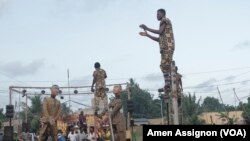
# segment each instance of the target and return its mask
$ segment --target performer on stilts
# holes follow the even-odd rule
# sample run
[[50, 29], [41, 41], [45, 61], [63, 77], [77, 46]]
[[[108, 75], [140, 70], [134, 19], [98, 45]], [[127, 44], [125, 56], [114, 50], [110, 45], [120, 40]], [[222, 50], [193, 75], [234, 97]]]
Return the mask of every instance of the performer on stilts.
[[[165, 81], [165, 87], [164, 85], [165, 92], [170, 92], [171, 90], [171, 64], [173, 59], [173, 55], [175, 48], [175, 44], [172, 26], [172, 24], [169, 18], [166, 17], [166, 13], [164, 9], [160, 9], [158, 10], [157, 11], [157, 18], [160, 22], [160, 24], [159, 29], [152, 29], [147, 27], [146, 25], [142, 24], [139, 26], [145, 31], [139, 33], [140, 35], [148, 37], [153, 40], [157, 42], [159, 42], [161, 58], [161, 62], [160, 67], [164, 77]], [[147, 33], [147, 31], [154, 33], [159, 35], [159, 37], [154, 37]]]

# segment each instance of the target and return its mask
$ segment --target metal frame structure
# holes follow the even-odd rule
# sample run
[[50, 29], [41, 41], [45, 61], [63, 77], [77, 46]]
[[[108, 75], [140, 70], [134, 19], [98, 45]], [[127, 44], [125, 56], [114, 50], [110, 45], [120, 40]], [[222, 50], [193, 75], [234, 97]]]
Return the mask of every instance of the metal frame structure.
[[[26, 96], [26, 107], [29, 107], [28, 106], [27, 103], [27, 99], [28, 95], [50, 95], [50, 92], [48, 93], [45, 92], [50, 90], [51, 87], [46, 87], [28, 86], [10, 86], [9, 89], [9, 104], [12, 105], [12, 98], [13, 94], [18, 93], [19, 95]], [[70, 98], [70, 96], [79, 95], [88, 95], [93, 94], [95, 93], [90, 91], [91, 86], [70, 86], [68, 85], [67, 87], [63, 86], [64, 87], [59, 87], [60, 90], [59, 95], [63, 96], [64, 95], [69, 95], [69, 99], [67, 102], [71, 101]], [[128, 95], [129, 100], [131, 95], [130, 92], [130, 87], [128, 83], [115, 83], [117, 84], [112, 84], [106, 85], [106, 93], [112, 93], [112, 89], [108, 88], [116, 85], [122, 85], [120, 86], [126, 85], [126, 89], [123, 91], [126, 91]], [[26, 118], [25, 121], [27, 124], [27, 108], [26, 109], [25, 114]], [[129, 114], [128, 120], [130, 121], [131, 115]], [[112, 132], [112, 138], [114, 141], [114, 137]], [[80, 104], [86, 106], [86, 105], [79, 103], [76, 104]], [[112, 129], [112, 124], [110, 121], [111, 126], [110, 126]], [[72, 89], [73, 89], [73, 91], [69, 91]], [[128, 123], [128, 128], [129, 126], [129, 121]], [[73, 100], [72, 102], [74, 102]], [[88, 105], [87, 107], [89, 107]]]
[[[25, 95], [50, 95], [50, 93], [41, 93], [42, 90], [48, 90], [52, 87], [44, 87], [20, 86], [10, 86], [9, 89], [9, 103], [11, 106], [12, 102], [12, 95], [15, 92], [19, 94], [24, 94], [23, 91], [24, 90], [26, 90]], [[93, 94], [95, 93], [91, 92], [90, 91], [91, 86], [74, 86], [66, 87], [62, 86], [64, 87], [59, 87], [61, 91], [62, 92], [58, 95], [71, 95], [88, 94]], [[71, 90], [69, 89], [77, 90], [72, 93], [70, 92], [65, 91], [67, 90]], [[116, 85], [116, 84], [108, 84], [110, 85], [106, 85], [106, 87], [110, 87]], [[118, 84], [123, 85], [127, 85], [127, 83], [118, 83]], [[111, 93], [110, 89], [108, 89], [107, 93]], [[34, 91], [28, 91], [26, 91], [29, 89]], [[33, 90], [40, 90], [40, 93], [39, 91], [35, 91]]]

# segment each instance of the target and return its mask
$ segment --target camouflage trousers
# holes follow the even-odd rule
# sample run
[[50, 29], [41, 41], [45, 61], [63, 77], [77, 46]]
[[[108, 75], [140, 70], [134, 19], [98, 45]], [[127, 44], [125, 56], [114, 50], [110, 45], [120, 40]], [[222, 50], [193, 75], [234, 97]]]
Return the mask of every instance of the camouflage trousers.
[[[101, 97], [97, 96], [94, 97], [94, 107], [95, 111], [98, 111], [100, 109], [107, 110], [108, 108], [108, 99], [105, 93], [105, 96]], [[99, 105], [103, 102], [103, 107]]]
[[171, 70], [171, 65], [173, 58], [173, 52], [175, 51], [171, 50], [167, 50], [169, 51], [165, 51], [163, 52], [162, 50], [161, 55], [161, 60], [160, 67], [162, 72], [165, 73], [169, 73]]
[[173, 58], [173, 52], [175, 51], [171, 50], [166, 50], [168, 51], [161, 51], [161, 60], [160, 67], [162, 72], [164, 76], [165, 84], [165, 89], [170, 89], [171, 81], [171, 65]]
[[96, 97], [105, 97], [106, 95], [105, 87], [98, 87], [100, 88], [96, 87], [95, 96]]

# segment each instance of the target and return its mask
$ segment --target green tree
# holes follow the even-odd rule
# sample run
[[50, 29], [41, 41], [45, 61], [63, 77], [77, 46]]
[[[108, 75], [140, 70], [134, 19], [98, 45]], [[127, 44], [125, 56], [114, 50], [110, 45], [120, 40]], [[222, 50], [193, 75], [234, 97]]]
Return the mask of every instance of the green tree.
[[[161, 100], [163, 99], [158, 98], [160, 99], [153, 99], [151, 103], [151, 106], [149, 108], [151, 112], [150, 112], [152, 116], [151, 118], [160, 118], [162, 115], [161, 106], [164, 106], [162, 108], [163, 110], [167, 108], [166, 107], [163, 101]], [[163, 111], [163, 115], [164, 117], [164, 113]]]
[[30, 112], [35, 116], [40, 116], [40, 114], [42, 111], [42, 99], [41, 95], [36, 95], [38, 96], [28, 97], [31, 102], [31, 106], [29, 108]]
[[61, 106], [61, 113], [60, 114], [63, 120], [67, 120], [65, 119], [70, 115], [68, 114], [72, 113], [72, 111], [68, 105], [66, 104], [68, 103], [62, 103]]
[[[141, 89], [138, 83], [135, 82], [134, 79], [130, 79], [129, 82], [129, 83], [131, 90], [131, 100], [133, 101], [134, 105], [134, 106], [133, 118], [157, 118], [161, 117], [161, 100], [159, 99], [153, 99], [153, 95], [151, 94], [146, 90]], [[121, 94], [121, 98], [123, 102], [123, 108], [125, 117], [127, 117], [127, 105], [128, 95], [126, 91], [123, 91]], [[164, 108], [166, 107], [163, 103]]]
[[133, 101], [134, 105], [134, 110], [133, 117], [136, 118], [151, 118], [153, 117], [151, 113], [152, 112], [150, 108], [152, 101], [152, 97], [150, 93], [145, 90], [144, 90], [140, 88], [138, 83], [134, 83], [136, 82], [132, 79], [130, 79], [131, 93], [131, 100]]
[[42, 99], [43, 99], [41, 95], [36, 95], [34, 96], [30, 96], [26, 97], [31, 101], [31, 105], [27, 107], [26, 108], [26, 103], [23, 102], [21, 103], [23, 111], [20, 112], [20, 116], [23, 120], [25, 124], [26, 120], [26, 109], [27, 111], [27, 123], [26, 125], [29, 130], [30, 128], [30, 132], [34, 132], [36, 133], [39, 128], [39, 123], [40, 125], [39, 121], [42, 111]]
[[239, 104], [239, 108], [243, 110], [242, 116], [245, 122], [245, 123], [249, 125], [250, 123], [250, 97], [248, 97], [247, 102], [248, 103], [244, 103], [240, 102]]
[[4, 113], [3, 112], [3, 108], [0, 108], [0, 130], [2, 127], [2, 122], [6, 121], [7, 119]]
[[203, 120], [199, 119], [198, 115], [202, 113], [200, 106], [200, 98], [197, 102], [195, 94], [193, 96], [189, 93], [188, 95], [184, 95], [183, 98], [183, 107], [182, 105], [183, 111], [183, 124], [198, 125], [203, 124], [206, 122]]
[[41, 95], [36, 95], [38, 96], [30, 97], [29, 96], [29, 100], [31, 100], [31, 105], [29, 111], [30, 111], [29, 118], [31, 118], [33, 119], [30, 119], [31, 131], [36, 133], [39, 128], [39, 120], [41, 115], [40, 115], [42, 111], [42, 99]]
[[200, 106], [205, 110], [203, 111], [209, 112], [213, 112], [224, 111], [223, 106], [219, 101], [217, 98], [211, 97], [206, 97], [203, 101], [202, 105]]

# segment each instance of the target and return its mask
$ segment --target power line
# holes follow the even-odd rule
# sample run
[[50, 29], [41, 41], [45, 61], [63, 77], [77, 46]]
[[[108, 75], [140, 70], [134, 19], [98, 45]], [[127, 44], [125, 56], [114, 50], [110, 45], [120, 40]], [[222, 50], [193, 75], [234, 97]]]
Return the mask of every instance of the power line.
[[[240, 76], [244, 75], [248, 73], [250, 73], [250, 71], [246, 71], [248, 72], [241, 73], [237, 75], [232, 76], [234, 79]], [[225, 81], [231, 78], [226, 77], [226, 78], [219, 80], [216, 81], [209, 84], [213, 84], [219, 82]]]
[[26, 84], [25, 82], [21, 81], [18, 80], [13, 77], [2, 72], [0, 72], [0, 74], [4, 75], [4, 76], [9, 78], [13, 80], [15, 81], [13, 82], [17, 82], [21, 83]]
[[[190, 75], [205, 74], [209, 73], [222, 72], [236, 70], [250, 69], [250, 67], [243, 67], [239, 68], [236, 68], [224, 69], [208, 71], [204, 72], [184, 73], [181, 75]], [[27, 81], [21, 81], [14, 79], [14, 78], [0, 72], [2, 74], [16, 81], [0, 81], [1, 83], [18, 82], [22, 83], [29, 82], [33, 82], [31, 83], [38, 82], [67, 82], [67, 80], [49, 80], [37, 81], [33, 80]], [[122, 78], [115, 78], [107, 79], [107, 81], [118, 80], [125, 80], [125, 79], [127, 80], [131, 78], [136, 79], [154, 78], [159, 78], [163, 76], [161, 75], [157, 76], [148, 76], [138, 77]], [[78, 80], [70, 80], [71, 82], [78, 81], [82, 81], [86, 82], [89, 81], [93, 81], [89, 79], [82, 80], [84, 79], [80, 80], [82, 79]], [[238, 75], [243, 75], [243, 74], [248, 73], [250, 72], [250, 71], [246, 72], [242, 74], [240, 74]], [[219, 81], [221, 81], [220, 79]]]
[[184, 87], [184, 89], [188, 89], [199, 88], [214, 87], [226, 85], [229, 85], [241, 83], [249, 82], [250, 80], [245, 80], [243, 81], [233, 82], [231, 83], [227, 83], [215, 85], [201, 86], [192, 86]]
[[215, 70], [202, 72], [188, 73], [183, 73], [183, 75], [191, 75], [204, 74], [209, 73], [222, 72], [228, 71], [237, 70], [249, 69], [250, 67], [243, 67], [239, 68], [235, 68], [225, 69]]

